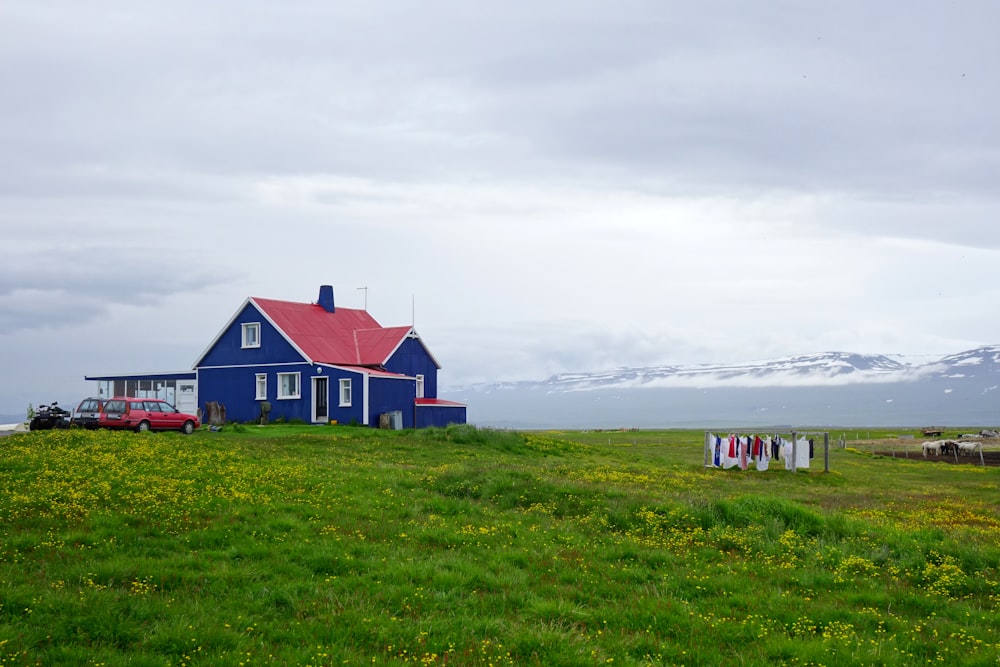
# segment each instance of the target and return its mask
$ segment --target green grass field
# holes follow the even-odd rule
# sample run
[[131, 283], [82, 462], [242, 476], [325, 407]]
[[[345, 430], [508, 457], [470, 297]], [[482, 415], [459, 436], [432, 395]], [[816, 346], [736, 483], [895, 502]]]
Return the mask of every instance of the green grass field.
[[1000, 665], [1000, 470], [871, 456], [860, 446], [833, 450], [829, 475], [818, 458], [807, 472], [704, 469], [701, 431], [516, 433], [461, 427], [402, 432], [343, 427], [269, 426], [175, 434], [50, 431], [0, 437], [0, 665], [490, 665]]

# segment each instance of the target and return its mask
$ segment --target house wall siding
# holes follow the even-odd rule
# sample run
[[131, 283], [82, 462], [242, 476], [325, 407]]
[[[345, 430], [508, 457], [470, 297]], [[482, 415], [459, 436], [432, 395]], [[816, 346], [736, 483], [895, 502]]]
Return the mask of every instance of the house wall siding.
[[387, 371], [410, 376], [424, 374], [424, 396], [430, 398], [437, 398], [437, 368], [433, 360], [419, 339], [407, 338], [399, 347], [385, 365]]
[[372, 377], [369, 382], [369, 423], [374, 426], [379, 426], [379, 416], [383, 413], [397, 411], [402, 411], [402, 428], [413, 428], [415, 421], [414, 409], [415, 387], [415, 380], [390, 378]]
[[246, 368], [200, 368], [199, 373], [199, 405], [203, 416], [208, 415], [206, 405], [210, 402], [217, 402], [225, 406], [227, 421], [245, 422], [257, 419], [259, 415], [259, 402], [255, 400], [255, 372], [263, 372], [264, 369]]
[[[336, 420], [339, 424], [364, 423], [364, 374], [357, 372], [348, 371], [338, 368], [325, 368], [324, 372], [330, 379], [329, 411], [331, 420]], [[350, 379], [352, 396], [351, 405], [347, 407], [340, 407], [340, 379]]]
[[444, 427], [450, 424], [466, 424], [467, 412], [466, 407], [450, 406], [418, 406], [416, 409], [416, 428], [439, 427]]
[[[321, 373], [318, 366], [306, 364], [293, 364], [219, 368], [202, 368], [199, 373], [199, 405], [204, 413], [206, 402], [216, 401], [226, 406], [227, 421], [240, 422], [255, 422], [259, 418], [261, 400], [256, 400], [256, 375], [262, 373], [267, 376], [267, 400], [272, 406], [268, 417], [271, 422], [281, 418], [287, 421], [300, 420], [310, 424], [312, 420], [312, 378], [321, 375], [328, 378], [329, 404], [329, 419], [344, 423], [364, 423], [364, 391], [362, 374], [324, 366]], [[296, 399], [277, 399], [279, 384], [278, 373], [300, 372], [300, 397]], [[339, 379], [352, 379], [352, 400], [350, 406], [341, 407], [339, 403]]]
[[[223, 333], [201, 361], [198, 368], [208, 367], [274, 363], [284, 363], [304, 361], [301, 354], [273, 327], [253, 305], [248, 303]], [[242, 325], [246, 323], [260, 323], [260, 348], [242, 348]]]

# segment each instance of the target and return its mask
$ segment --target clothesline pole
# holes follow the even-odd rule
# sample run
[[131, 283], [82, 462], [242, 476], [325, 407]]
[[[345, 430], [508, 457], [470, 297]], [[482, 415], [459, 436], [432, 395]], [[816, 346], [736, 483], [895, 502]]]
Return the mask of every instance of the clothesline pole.
[[825, 431], [824, 436], [824, 472], [829, 474], [829, 433]]

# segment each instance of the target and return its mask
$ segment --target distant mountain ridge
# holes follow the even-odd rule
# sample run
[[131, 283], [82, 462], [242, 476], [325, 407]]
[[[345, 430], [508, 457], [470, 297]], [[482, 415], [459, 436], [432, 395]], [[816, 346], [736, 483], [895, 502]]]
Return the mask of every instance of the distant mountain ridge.
[[694, 422], [747, 419], [747, 409], [755, 421], [770, 420], [779, 415], [785, 422], [875, 425], [920, 424], [936, 416], [944, 423], [991, 425], [1000, 421], [1000, 395], [994, 391], [1000, 384], [1000, 346], [985, 346], [915, 364], [898, 355], [825, 352], [743, 363], [625, 367], [607, 371], [557, 374], [543, 380], [485, 383], [457, 389], [458, 399], [468, 403], [470, 420], [478, 423], [527, 427], [580, 427], [598, 419], [606, 427], [616, 422], [640, 426], [687, 426]]
[[639, 368], [625, 368], [606, 373], [565, 374], [554, 376], [545, 381], [549, 385], [571, 390], [613, 386], [710, 386], [719, 384], [757, 386], [772, 384], [807, 383], [821, 384], [833, 381], [871, 381], [897, 377], [912, 372], [913, 368], [884, 355], [865, 355], [837, 352], [823, 353], [739, 364], [714, 365], [706, 364], [686, 366], [659, 366]]

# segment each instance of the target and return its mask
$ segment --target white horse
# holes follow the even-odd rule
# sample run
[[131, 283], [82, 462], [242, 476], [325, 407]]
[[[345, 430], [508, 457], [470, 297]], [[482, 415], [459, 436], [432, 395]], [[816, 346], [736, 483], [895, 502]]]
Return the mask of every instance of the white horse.
[[964, 455], [973, 456], [980, 446], [979, 443], [973, 442], [958, 442], [958, 451], [959, 455]]
[[936, 456], [940, 455], [940, 451], [942, 443], [942, 441], [927, 441], [922, 444], [922, 452], [924, 457], [927, 457], [929, 453], [930, 453]]

